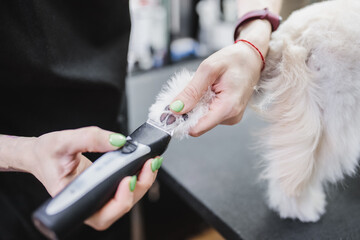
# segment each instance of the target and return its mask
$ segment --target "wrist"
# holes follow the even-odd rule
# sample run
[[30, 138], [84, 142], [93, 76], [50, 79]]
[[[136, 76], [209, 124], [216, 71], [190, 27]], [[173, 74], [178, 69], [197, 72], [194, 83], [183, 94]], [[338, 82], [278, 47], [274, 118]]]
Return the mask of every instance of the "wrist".
[[248, 22], [241, 26], [239, 29], [240, 30], [238, 35], [235, 40], [244, 39], [248, 41], [249, 41], [255, 45], [262, 53], [265, 58], [266, 55], [268, 50], [272, 29], [271, 24], [266, 20], [260, 19], [256, 19]]
[[31, 147], [33, 142], [35, 138], [27, 137], [20, 137], [5, 135], [0, 135], [0, 169], [3, 171], [12, 171], [31, 172], [31, 168], [28, 166], [27, 162], [31, 162], [29, 151], [33, 148]]
[[[237, 41], [239, 39], [245, 39], [254, 43], [266, 55], [268, 48], [268, 46], [270, 39], [271, 32], [275, 31], [279, 26], [281, 21], [281, 17], [276, 13], [271, 12], [268, 7], [263, 8], [265, 9], [252, 10], [242, 15], [239, 19], [234, 31], [234, 41]], [[259, 2], [254, 5], [260, 6]]]

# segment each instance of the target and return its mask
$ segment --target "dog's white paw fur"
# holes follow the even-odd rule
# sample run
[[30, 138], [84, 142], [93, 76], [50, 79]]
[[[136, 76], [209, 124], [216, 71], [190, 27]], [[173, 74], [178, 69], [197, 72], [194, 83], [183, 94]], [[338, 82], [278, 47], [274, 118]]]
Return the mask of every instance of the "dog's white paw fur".
[[325, 212], [325, 207], [326, 203], [325, 198], [325, 194], [322, 188], [321, 184], [315, 184], [310, 186], [303, 190], [303, 193], [298, 196], [290, 196], [284, 192], [284, 189], [280, 185], [274, 181], [270, 181], [268, 187], [268, 202], [270, 207], [274, 210], [278, 212], [281, 218], [285, 218], [298, 219], [304, 222], [315, 222], [319, 220], [321, 215]]
[[333, 0], [314, 4], [293, 13], [280, 27], [273, 35], [270, 44], [270, 50], [266, 60], [266, 66], [253, 99], [253, 108], [269, 122], [269, 127], [265, 129], [260, 141], [264, 150], [264, 170], [261, 177], [268, 182], [268, 202], [270, 207], [279, 213], [282, 218], [292, 218], [307, 222], [317, 221], [324, 212], [326, 203], [323, 186], [328, 183], [334, 183], [342, 179], [346, 174], [350, 175], [355, 173], [360, 152], [360, 31], [354, 24], [360, 21], [360, 1], [352, 0]]

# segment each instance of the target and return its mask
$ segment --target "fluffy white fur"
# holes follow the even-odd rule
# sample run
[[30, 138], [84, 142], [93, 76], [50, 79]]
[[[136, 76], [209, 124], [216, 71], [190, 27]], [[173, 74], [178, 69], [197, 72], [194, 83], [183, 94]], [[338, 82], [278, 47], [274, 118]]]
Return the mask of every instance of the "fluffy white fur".
[[313, 4], [295, 12], [273, 34], [264, 72], [257, 88], [259, 92], [254, 96], [256, 110], [270, 123], [261, 136], [262, 149], [264, 149], [264, 170], [262, 176], [268, 183], [268, 202], [270, 207], [279, 213], [282, 218], [289, 218], [298, 219], [305, 222], [316, 222], [325, 211], [326, 199], [324, 188], [327, 183], [334, 183], [342, 179], [346, 175], [353, 175], [356, 171], [360, 150], [360, 29], [358, 25], [360, 21], [360, 1], [354, 0], [335, 0]]
[[[314, 4], [293, 13], [272, 36], [269, 53], [266, 60], [266, 66], [253, 99], [253, 106], [261, 116], [269, 122], [269, 127], [261, 133], [261, 148], [264, 152], [264, 170], [262, 176], [268, 183], [268, 202], [270, 207], [279, 213], [282, 218], [298, 219], [305, 222], [316, 222], [325, 211], [326, 199], [324, 188], [328, 183], [335, 183], [347, 175], [355, 174], [360, 152], [360, 30], [358, 26], [360, 20], [360, 0], [334, 0]], [[174, 130], [174, 136], [181, 138], [187, 136], [190, 128], [196, 125], [199, 119], [208, 112], [208, 106], [215, 95], [210, 88], [186, 120], [180, 115], [176, 115], [176, 122], [168, 126], [159, 120], [163, 113], [172, 113], [165, 109], [183, 89], [192, 78], [194, 74], [184, 70], [170, 79], [157, 97], [156, 102], [150, 107], [149, 118], [170, 131]]]
[[188, 136], [189, 130], [198, 123], [199, 119], [207, 113], [209, 109], [209, 106], [215, 94], [209, 86], [207, 91], [192, 111], [188, 112], [187, 115], [188, 115], [186, 121], [181, 115], [173, 114], [176, 118], [176, 122], [170, 125], [166, 125], [166, 123], [160, 121], [160, 116], [164, 113], [172, 114], [170, 110], [166, 110], [166, 106], [172, 103], [172, 101], [176, 100], [175, 98], [185, 87], [189, 83], [193, 77], [194, 73], [188, 71], [184, 69], [173, 76], [162, 88], [160, 92], [156, 98], [156, 102], [150, 107], [148, 118], [169, 131], [173, 131], [173, 136], [181, 139]]

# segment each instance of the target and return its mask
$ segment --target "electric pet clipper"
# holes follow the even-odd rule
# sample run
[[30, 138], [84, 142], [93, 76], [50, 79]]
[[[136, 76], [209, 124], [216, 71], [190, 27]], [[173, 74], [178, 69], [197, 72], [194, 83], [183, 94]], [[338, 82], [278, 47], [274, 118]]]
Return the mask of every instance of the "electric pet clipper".
[[35, 226], [46, 236], [51, 239], [58, 239], [64, 237], [88, 218], [108, 202], [113, 196], [120, 182], [124, 177], [136, 174], [142, 167], [146, 160], [163, 154], [167, 147], [173, 135], [181, 138], [187, 135], [190, 128], [195, 125], [198, 121], [208, 110], [208, 105], [214, 95], [209, 88], [208, 91], [193, 110], [187, 114], [181, 115], [174, 115], [170, 110], [168, 105], [192, 78], [192, 74], [184, 70], [180, 73], [174, 76], [163, 88], [157, 98], [156, 102], [150, 107], [149, 120], [138, 128], [127, 138], [127, 142], [121, 149], [106, 153], [98, 159], [92, 165], [76, 178], [71, 183], [52, 199], [48, 200], [34, 212], [33, 219]]

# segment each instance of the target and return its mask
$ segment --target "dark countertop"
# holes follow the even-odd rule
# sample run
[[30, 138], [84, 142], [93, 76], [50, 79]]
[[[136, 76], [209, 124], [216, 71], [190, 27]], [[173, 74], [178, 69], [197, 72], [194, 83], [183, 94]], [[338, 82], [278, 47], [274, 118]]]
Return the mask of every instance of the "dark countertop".
[[[318, 223], [302, 223], [298, 221], [280, 219], [276, 213], [268, 209], [265, 200], [265, 184], [257, 179], [260, 171], [257, 166], [259, 159], [259, 153], [253, 147], [255, 139], [252, 134], [265, 125], [248, 107], [241, 122], [234, 126], [219, 126], [198, 138], [190, 138], [179, 141], [174, 138], [164, 156], [164, 162], [159, 178], [174, 190], [209, 223], [215, 228], [227, 239], [360, 239], [360, 230], [358, 218], [360, 214], [360, 189], [359, 178], [347, 178], [340, 184], [329, 188], [327, 197], [328, 203], [325, 214]], [[196, 59], [180, 65], [176, 65], [128, 77], [129, 114], [130, 130], [134, 129], [146, 121], [149, 107], [153, 102], [163, 83], [175, 72], [185, 67], [191, 70], [196, 70], [201, 61]]]

